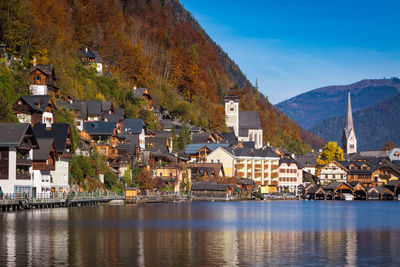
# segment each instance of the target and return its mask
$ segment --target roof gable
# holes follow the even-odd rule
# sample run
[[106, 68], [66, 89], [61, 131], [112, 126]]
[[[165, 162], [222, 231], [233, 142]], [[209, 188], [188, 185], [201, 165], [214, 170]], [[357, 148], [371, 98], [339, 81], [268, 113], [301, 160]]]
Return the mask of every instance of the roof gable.
[[54, 139], [54, 141], [57, 153], [62, 153], [65, 151], [67, 144], [67, 138], [70, 137], [72, 143], [72, 139], [70, 136], [70, 125], [68, 124], [52, 124], [51, 129], [46, 129], [46, 125], [44, 124], [35, 124], [33, 128], [34, 133], [37, 138], [41, 138]]
[[125, 119], [123, 123], [123, 132], [130, 132], [133, 134], [140, 134], [145, 127], [145, 124], [142, 119], [138, 118], [134, 118], [136, 119]]
[[0, 123], [0, 147], [16, 147], [20, 146], [22, 142], [25, 135], [26, 134], [32, 134], [31, 141], [33, 145], [38, 145], [36, 138], [33, 134], [32, 127], [27, 123]]

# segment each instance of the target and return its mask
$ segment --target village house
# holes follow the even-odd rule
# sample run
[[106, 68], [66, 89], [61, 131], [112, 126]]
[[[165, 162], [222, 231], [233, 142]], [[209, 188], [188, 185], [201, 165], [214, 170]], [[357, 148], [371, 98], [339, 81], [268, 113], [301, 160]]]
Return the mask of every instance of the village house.
[[50, 197], [52, 179], [51, 175], [51, 171], [55, 171], [55, 164], [58, 159], [58, 155], [56, 151], [55, 143], [53, 138], [37, 138], [38, 143], [40, 148], [33, 150], [33, 183], [32, 196], [41, 198], [42, 197]]
[[[63, 107], [71, 111], [75, 115], [76, 119], [76, 127], [79, 131], [83, 131], [83, 122], [106, 121], [114, 122], [118, 119], [114, 118], [111, 120], [109, 116], [115, 114], [113, 105], [112, 101], [107, 101], [85, 100], [72, 100], [67, 101], [62, 101], [58, 102], [59, 107]], [[122, 113], [119, 117], [123, 116]]]
[[57, 154], [57, 159], [55, 163], [55, 170], [50, 170], [51, 179], [50, 184], [52, 192], [57, 192], [61, 193], [70, 191], [69, 180], [69, 160], [71, 159], [74, 152], [74, 145], [73, 143], [71, 129], [69, 124], [52, 124], [50, 128], [43, 124], [34, 124], [33, 131], [36, 137], [39, 138], [54, 139], [55, 146]]
[[303, 169], [304, 171], [313, 175], [317, 174], [316, 173], [316, 168], [317, 166], [316, 159], [319, 158], [319, 152], [310, 152], [303, 155], [297, 156], [296, 159], [303, 167]]
[[239, 111], [239, 106], [240, 100], [236, 93], [235, 89], [231, 88], [228, 93], [224, 100], [225, 104], [225, 108], [226, 126], [232, 128], [239, 141], [254, 141], [255, 147], [257, 149], [263, 148], [263, 129], [262, 129], [258, 113], [257, 111]]
[[235, 186], [230, 184], [219, 184], [212, 182], [193, 182], [191, 186], [191, 196], [196, 199], [211, 199], [230, 200], [236, 197], [237, 194]]
[[43, 123], [47, 125], [51, 125], [54, 121], [54, 115], [56, 111], [56, 108], [54, 104], [49, 95], [28, 95], [20, 97], [12, 106], [13, 111], [17, 118], [20, 123], [33, 123], [31, 124], [39, 123]]
[[134, 119], [126, 119], [124, 120], [122, 130], [119, 134], [119, 138], [123, 140], [124, 137], [128, 139], [131, 138], [128, 136], [134, 137], [137, 142], [139, 149], [144, 150], [146, 147], [146, 135], [150, 135], [152, 133], [150, 133], [142, 119], [138, 118]]
[[224, 169], [222, 163], [189, 163], [190, 174], [192, 181], [207, 181], [218, 182], [218, 178], [225, 177]]
[[[105, 157], [109, 160], [115, 159], [118, 155], [118, 138], [116, 124], [117, 123], [111, 122], [92, 121], [94, 122], [84, 122], [84, 130], [90, 137], [91, 142], [90, 145], [91, 151], [96, 147], [100, 155]], [[84, 135], [81, 131], [80, 135]]]
[[163, 152], [167, 153], [171, 153], [173, 150], [173, 137], [172, 132], [166, 131], [160, 131], [154, 133], [155, 135], [150, 137], [146, 137], [146, 148], [147, 150]]
[[278, 185], [277, 190], [282, 192], [283, 191], [288, 190], [292, 193], [297, 194], [299, 185], [303, 184], [303, 169], [301, 164], [295, 160], [291, 158], [282, 158], [279, 160], [278, 177]]
[[104, 62], [99, 52], [97, 51], [92, 51], [87, 48], [87, 47], [83, 50], [79, 50], [79, 55], [81, 60], [83, 64], [89, 67], [93, 67], [95, 68], [98, 75], [103, 75]]
[[145, 100], [147, 104], [147, 110], [151, 111], [152, 109], [153, 111], [152, 103], [152, 99], [150, 94], [147, 88], [136, 88], [136, 86], [134, 86], [132, 91], [135, 99], [145, 99]]
[[30, 84], [29, 89], [32, 95], [49, 95], [54, 94], [55, 98], [59, 96], [59, 90], [56, 84], [57, 77], [55, 76], [54, 67], [51, 65], [36, 65], [36, 60], [34, 57], [34, 63], [32, 67], [31, 65], [30, 72]]
[[32, 127], [26, 123], [17, 124], [19, 123], [0, 123], [0, 183], [3, 193], [8, 194], [27, 194], [32, 195], [33, 191], [32, 180], [32, 168], [33, 150], [38, 148], [38, 143], [33, 133]]
[[321, 185], [326, 185], [332, 182], [333, 181], [346, 182], [347, 177], [347, 173], [350, 171], [346, 168], [340, 163], [336, 161], [333, 161], [323, 166], [320, 171], [319, 178]]
[[[225, 143], [205, 143], [199, 144], [191, 144], [187, 145], [184, 153], [188, 156], [190, 162], [207, 162], [207, 156], [212, 152], [218, 148], [221, 147], [228, 147], [229, 145]], [[220, 159], [217, 159], [216, 163], [220, 163], [219, 162]]]

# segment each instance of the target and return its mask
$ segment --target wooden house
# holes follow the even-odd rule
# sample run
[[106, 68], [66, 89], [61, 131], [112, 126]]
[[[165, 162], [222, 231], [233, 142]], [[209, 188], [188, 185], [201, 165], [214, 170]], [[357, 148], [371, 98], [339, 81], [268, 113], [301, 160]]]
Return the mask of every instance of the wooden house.
[[56, 111], [56, 108], [53, 102], [48, 95], [26, 95], [28, 96], [23, 96], [18, 99], [12, 106], [13, 111], [17, 118], [20, 123], [32, 123], [30, 124], [43, 123], [48, 126], [52, 124], [54, 120], [54, 115]]
[[353, 186], [351, 186], [345, 182], [334, 181], [324, 187], [325, 192], [329, 193], [330, 192], [333, 194], [327, 194], [327, 197], [332, 197], [332, 200], [339, 199], [343, 200], [344, 199], [344, 195], [342, 195], [346, 193], [351, 194], [355, 193], [352, 187]]
[[332, 161], [321, 168], [319, 177], [321, 185], [326, 185], [334, 181], [346, 182], [347, 172], [348, 174], [348, 169], [345, 167], [340, 163], [336, 161]]
[[353, 189], [354, 199], [357, 200], [364, 200], [368, 199], [368, 191], [366, 186], [360, 182], [358, 181], [354, 181], [349, 183], [349, 184]]
[[327, 195], [327, 193], [323, 188], [322, 186], [318, 185], [314, 185], [305, 190], [303, 198], [304, 197], [305, 199], [318, 200], [325, 200]]
[[118, 137], [117, 132], [116, 123], [112, 122], [101, 122], [98, 121], [94, 122], [84, 122], [84, 130], [90, 135], [91, 145], [91, 150], [96, 146], [100, 155], [105, 157], [108, 159], [112, 160], [118, 157]]
[[378, 167], [373, 174], [375, 183], [376, 185], [380, 185], [387, 184], [389, 181], [394, 180], [400, 180], [400, 169], [398, 165], [392, 164], [384, 164]]
[[34, 64], [30, 69], [30, 90], [33, 95], [41, 95], [54, 94], [57, 98], [59, 95], [59, 90], [56, 83], [57, 77], [55, 76], [54, 67], [51, 65], [38, 65]]
[[133, 87], [132, 91], [135, 99], [137, 99], [141, 98], [146, 100], [147, 104], [147, 108], [148, 110], [152, 110], [153, 109], [152, 104], [152, 98], [147, 88], [139, 88]]
[[234, 185], [223, 184], [219, 184], [212, 182], [193, 182], [191, 186], [191, 193], [192, 197], [199, 199], [213, 199], [228, 200], [233, 199], [238, 194]]
[[136, 198], [138, 194], [138, 189], [135, 187], [129, 187], [125, 188], [125, 201], [129, 202], [130, 201], [136, 201]]
[[195, 181], [212, 181], [217, 182], [219, 177], [225, 177], [224, 169], [222, 163], [189, 163], [190, 172], [191, 174], [191, 179]]
[[393, 192], [394, 192], [395, 197], [398, 198], [398, 197], [400, 193], [400, 180], [392, 180], [388, 181], [385, 185], [385, 187], [389, 189]]
[[372, 187], [368, 188], [368, 200], [393, 200], [395, 196], [394, 192], [392, 191], [388, 188], [381, 186], [375, 186], [377, 187]]

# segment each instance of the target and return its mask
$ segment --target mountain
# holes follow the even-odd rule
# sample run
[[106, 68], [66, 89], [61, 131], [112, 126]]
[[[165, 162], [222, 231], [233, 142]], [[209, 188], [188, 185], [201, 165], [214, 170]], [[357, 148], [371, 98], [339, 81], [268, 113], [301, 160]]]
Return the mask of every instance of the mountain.
[[[358, 111], [353, 113], [354, 126], [358, 144], [358, 151], [373, 150], [378, 150], [387, 141], [392, 141], [399, 146], [400, 142], [400, 94], [397, 94], [379, 104]], [[345, 119], [344, 117], [329, 118], [324, 120], [312, 128], [311, 132], [328, 140], [338, 141], [341, 145], [341, 141]]]
[[325, 119], [333, 117], [337, 117], [345, 114], [347, 97], [347, 90], [350, 86], [353, 111], [360, 110], [375, 105], [400, 92], [400, 79], [396, 78], [390, 79], [375, 79], [363, 80], [350, 85], [345, 85], [331, 86], [319, 88], [302, 94], [275, 105], [287, 115], [298, 123], [302, 127], [306, 129], [310, 129]]
[[[160, 127], [153, 113], [144, 110], [132, 95], [131, 90], [133, 86], [148, 88], [153, 99], [153, 104], [156, 110], [168, 110], [174, 116], [211, 130], [225, 130], [224, 108], [222, 102], [227, 90], [233, 86], [237, 88], [241, 100], [240, 109], [245, 110], [257, 110], [264, 130], [264, 141], [277, 146], [283, 146], [293, 152], [303, 153], [312, 146], [322, 146], [323, 140], [304, 130], [270, 103], [267, 98], [253, 87], [237, 65], [207, 34], [189, 12], [185, 10], [178, 0], [109, 0], [105, 1], [91, 0], [10, 0], [0, 2], [0, 43], [7, 44], [5, 62], [0, 60], [0, 81], [4, 86], [0, 88], [0, 121], [12, 121], [10, 104], [27, 91], [29, 82], [27, 72], [34, 56], [38, 59], [39, 64], [54, 64], [61, 95], [82, 99], [112, 100], [116, 107], [124, 108], [128, 117], [141, 117], [152, 130]], [[83, 66], [77, 55], [77, 51], [86, 47], [99, 52], [104, 60], [106, 75], [100, 77]], [[18, 58], [11, 64], [11, 58]]]

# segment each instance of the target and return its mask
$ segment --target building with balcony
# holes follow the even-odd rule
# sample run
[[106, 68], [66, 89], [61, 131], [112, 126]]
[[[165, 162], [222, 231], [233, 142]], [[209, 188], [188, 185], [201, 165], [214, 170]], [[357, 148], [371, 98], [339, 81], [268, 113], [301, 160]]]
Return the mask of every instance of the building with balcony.
[[225, 175], [229, 177], [245, 178], [253, 180], [257, 186], [261, 187], [261, 192], [272, 192], [276, 191], [276, 186], [278, 186], [278, 180], [279, 156], [269, 148], [266, 148], [261, 150], [245, 148], [238, 148], [234, 149], [227, 146], [223, 146], [210, 153], [207, 157], [207, 162], [214, 162], [223, 164]]
[[39, 147], [31, 126], [27, 123], [23, 123], [19, 124], [15, 123], [0, 123], [0, 186], [2, 189], [3, 193], [14, 194], [12, 193], [23, 194], [27, 194], [32, 195], [33, 191], [32, 180], [32, 168], [33, 150]]
[[71, 159], [74, 152], [74, 147], [72, 137], [71, 129], [69, 124], [52, 124], [50, 129], [43, 124], [35, 124], [33, 128], [34, 133], [37, 138], [54, 139], [55, 146], [58, 158], [55, 163], [55, 169], [50, 171], [50, 174], [52, 179], [50, 183], [51, 191], [58, 192], [69, 192], [70, 188], [69, 183], [69, 160]]
[[47, 125], [51, 125], [54, 121], [54, 116], [56, 109], [54, 104], [49, 95], [29, 95], [20, 97], [12, 106], [13, 111], [17, 118], [20, 123], [29, 123], [33, 124], [38, 123], [42, 123]]
[[336, 161], [332, 161], [332, 162], [323, 166], [320, 171], [319, 178], [321, 185], [325, 186], [325, 185], [329, 184], [333, 181], [344, 182], [346, 182], [347, 177], [347, 173], [350, 171], [344, 166], [343, 167], [343, 162], [340, 163]]
[[36, 60], [34, 57], [34, 63], [32, 67], [31, 65], [30, 72], [30, 86], [29, 88], [32, 95], [44, 95], [53, 94], [57, 97], [59, 94], [59, 90], [56, 84], [57, 77], [55, 76], [54, 67], [51, 65], [36, 65]]
[[91, 151], [96, 147], [100, 155], [105, 157], [110, 160], [112, 160], [118, 157], [118, 140], [116, 124], [115, 122], [103, 122], [98, 121], [94, 122], [84, 122], [84, 132], [88, 133], [90, 137], [90, 145]]
[[292, 193], [297, 194], [299, 185], [303, 184], [303, 166], [297, 161], [291, 158], [282, 158], [279, 160], [278, 177], [278, 191], [282, 192], [288, 190]]

